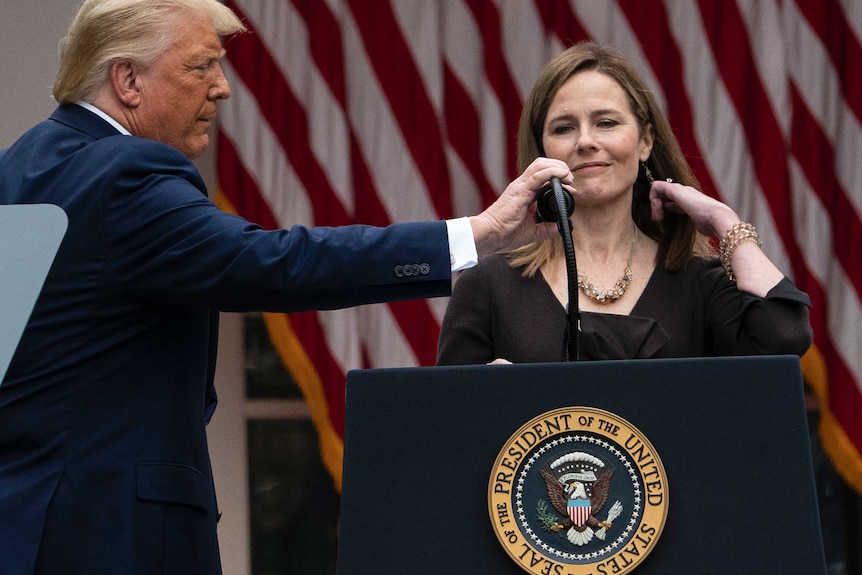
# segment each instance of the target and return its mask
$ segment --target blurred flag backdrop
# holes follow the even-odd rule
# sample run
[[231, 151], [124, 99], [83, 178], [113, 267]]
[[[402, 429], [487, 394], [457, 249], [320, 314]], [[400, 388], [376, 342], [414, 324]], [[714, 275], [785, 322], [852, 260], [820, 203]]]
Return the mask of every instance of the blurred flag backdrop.
[[[662, 103], [705, 192], [724, 200], [758, 228], [768, 254], [811, 298], [815, 345], [803, 359], [803, 373], [821, 404], [821, 441], [839, 471], [857, 491], [862, 492], [862, 102], [862, 1], [844, 0], [227, 0], [251, 31], [230, 41], [225, 65], [234, 93], [221, 109], [217, 148], [220, 205], [268, 228], [442, 219], [479, 212], [515, 177], [515, 135], [522, 102], [544, 63], [569, 45], [586, 38], [613, 45], [633, 59]], [[445, 299], [266, 317], [274, 345], [306, 396], [319, 434], [323, 458], [340, 489], [345, 374], [352, 368], [433, 365]]]

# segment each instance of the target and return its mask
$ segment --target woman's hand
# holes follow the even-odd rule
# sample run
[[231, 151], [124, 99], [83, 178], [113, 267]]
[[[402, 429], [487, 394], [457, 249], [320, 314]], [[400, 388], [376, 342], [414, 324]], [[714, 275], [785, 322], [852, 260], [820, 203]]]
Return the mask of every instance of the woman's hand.
[[652, 183], [649, 194], [652, 220], [659, 221], [663, 219], [665, 211], [687, 214], [693, 221], [698, 231], [706, 236], [720, 238], [734, 225], [740, 222], [739, 216], [727, 205], [702, 193], [694, 188], [677, 183], [656, 180]]
[[[662, 221], [665, 211], [687, 214], [693, 221], [699, 232], [710, 237], [723, 238], [734, 225], [740, 222], [739, 216], [727, 205], [689, 186], [665, 181], [654, 181], [651, 186], [649, 196], [652, 218], [657, 221]], [[744, 241], [735, 248], [730, 263], [738, 289], [763, 297], [783, 278], [783, 274], [769, 259], [754, 241]]]

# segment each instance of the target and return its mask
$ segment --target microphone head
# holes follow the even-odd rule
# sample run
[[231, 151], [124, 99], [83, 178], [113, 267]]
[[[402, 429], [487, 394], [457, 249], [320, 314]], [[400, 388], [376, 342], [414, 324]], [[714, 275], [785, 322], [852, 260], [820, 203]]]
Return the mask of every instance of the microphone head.
[[559, 222], [559, 211], [555, 192], [555, 188], [559, 188], [565, 201], [566, 218], [570, 217], [574, 210], [574, 200], [570, 193], [562, 187], [561, 181], [556, 177], [552, 177], [550, 185], [539, 192], [537, 200], [536, 219], [536, 223], [547, 222]]

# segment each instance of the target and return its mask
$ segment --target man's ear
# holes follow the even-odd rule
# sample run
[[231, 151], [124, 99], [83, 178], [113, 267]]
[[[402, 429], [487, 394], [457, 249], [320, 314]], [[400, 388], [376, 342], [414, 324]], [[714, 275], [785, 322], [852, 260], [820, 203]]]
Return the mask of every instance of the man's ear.
[[136, 107], [140, 104], [141, 96], [141, 86], [140, 67], [135, 63], [129, 60], [116, 60], [111, 65], [109, 71], [110, 84], [117, 98], [124, 104], [129, 107]]

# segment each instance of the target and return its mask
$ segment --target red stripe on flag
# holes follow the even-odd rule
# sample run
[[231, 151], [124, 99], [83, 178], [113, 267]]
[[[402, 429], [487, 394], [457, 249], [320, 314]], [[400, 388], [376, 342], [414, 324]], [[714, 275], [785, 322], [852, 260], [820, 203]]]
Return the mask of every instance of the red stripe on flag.
[[829, 215], [832, 222], [832, 233], [831, 244], [834, 252], [856, 291], [857, 297], [862, 298], [862, 221], [834, 173], [835, 157], [833, 146], [806, 106], [795, 85], [791, 90], [793, 112], [791, 149], [796, 159]]
[[[856, 474], [862, 473], [862, 463], [857, 455], [862, 452], [862, 422], [860, 422], [860, 413], [862, 413], [862, 395], [852, 375], [844, 362], [833, 346], [822, 346], [818, 344], [827, 364], [829, 385], [827, 408], [831, 411], [856, 450]], [[851, 482], [858, 490], [861, 484], [858, 477], [855, 483]], [[829, 454], [833, 456], [838, 455], [834, 451]]]
[[219, 131], [217, 138], [217, 160], [219, 168], [219, 178], [220, 190], [228, 199], [238, 214], [266, 229], [276, 229], [281, 227], [275, 219], [269, 206], [263, 199], [256, 183], [240, 160], [232, 141], [226, 135], [223, 131]]
[[796, 0], [797, 8], [804, 16], [825, 47], [833, 64], [837, 71], [844, 99], [855, 115], [858, 121], [862, 122], [862, 63], [862, 48], [845, 18], [841, 7], [836, 0], [822, 0], [816, 3], [809, 0]]
[[[789, 254], [797, 283], [810, 294], [816, 307], [812, 310], [812, 324], [815, 329], [815, 344], [825, 358], [828, 371], [828, 397], [823, 409], [830, 409], [856, 449], [856, 454], [844, 454], [855, 461], [855, 468], [859, 469], [861, 439], [857, 410], [862, 401], [859, 388], [834, 345], [827, 315], [830, 304], [824, 292], [805, 265], [796, 238], [791, 202], [788, 196], [790, 185], [788, 159], [777, 144], [784, 141], [760, 79], [755, 70], [746, 31], [735, 4], [704, 0], [700, 0], [704, 22], [721, 74], [738, 114], [754, 159], [756, 173], [784, 244]], [[815, 183], [822, 195], [823, 181]], [[860, 477], [849, 479], [858, 487]], [[851, 469], [854, 465], [844, 465], [843, 470]]]
[[316, 65], [342, 109], [347, 109], [347, 96], [346, 82], [344, 76], [345, 65], [344, 58], [344, 51], [339, 23], [328, 7], [326, 2], [322, 2], [318, 0], [292, 0], [292, 2], [302, 16], [309, 31], [310, 50]]
[[343, 439], [345, 408], [344, 395], [345, 391], [344, 382], [346, 375], [332, 354], [316, 312], [302, 312], [289, 315], [291, 325], [313, 363], [323, 385], [323, 392], [327, 398], [328, 417], [338, 436]]
[[[818, 393], [823, 409], [831, 411], [850, 441], [855, 446], [856, 454], [845, 453], [842, 457], [852, 459], [857, 470], [855, 474], [850, 480], [857, 489], [862, 489], [862, 460], [859, 456], [862, 451], [862, 423], [857, 415], [862, 412], [862, 394], [848, 366], [836, 347], [829, 325], [830, 321], [830, 313], [835, 314], [827, 292], [811, 275], [806, 275], [797, 282], [798, 287], [808, 293], [811, 299], [810, 320], [814, 335], [814, 353], [822, 355], [827, 372], [825, 381], [812, 381], [813, 387]], [[828, 450], [833, 447], [824, 443], [824, 447]], [[829, 454], [835, 457], [837, 453], [833, 451]]]
[[[233, 39], [230, 44], [230, 59], [237, 74], [252, 93], [256, 95], [260, 109], [306, 190], [315, 196], [312, 206], [316, 225], [344, 225], [350, 223], [350, 219], [311, 148], [308, 117], [300, 102], [290, 88], [273, 58], [248, 20], [244, 18], [250, 31]], [[232, 8], [242, 18], [244, 13], [233, 4]], [[286, 189], [284, 193], [296, 193]]]
[[788, 254], [795, 278], [801, 277], [806, 270], [794, 232], [795, 227], [792, 204], [788, 199], [790, 180], [786, 152], [782, 144], [784, 137], [756, 68], [746, 28], [735, 3], [718, 0], [699, 0], [704, 26], [714, 53], [717, 66], [739, 118], [740, 126], [744, 130], [749, 150], [753, 157], [756, 175], [771, 211], [782, 241]]
[[494, 3], [488, 0], [464, 0], [475, 19], [477, 28], [482, 33], [483, 45], [476, 48], [482, 51], [486, 77], [490, 86], [497, 97], [503, 109], [506, 140], [505, 144], [506, 154], [506, 163], [508, 167], [507, 179], [513, 179], [517, 174], [517, 139], [518, 119], [521, 111], [522, 103], [516, 85], [506, 64], [506, 59], [503, 52], [503, 44], [499, 11]]
[[349, 3], [372, 65], [416, 165], [421, 173], [438, 217], [442, 219], [453, 217], [451, 191], [441, 131], [433, 104], [424, 89], [425, 84], [410, 55], [411, 54], [389, 4], [382, 2], [367, 2], [354, 0]]
[[[436, 360], [436, 339], [439, 332], [439, 327], [427, 304], [423, 299], [405, 302], [395, 302], [388, 305], [405, 338], [421, 365], [433, 365]], [[362, 162], [357, 142], [351, 137], [353, 165], [354, 186], [356, 201], [355, 220], [370, 225], [385, 226], [391, 223], [384, 207], [380, 202], [366, 164]], [[432, 344], [429, 348], [429, 340], [433, 336]], [[344, 432], [340, 428], [336, 428], [340, 434]]]
[[570, 46], [580, 41], [591, 39], [588, 34], [565, 0], [546, 1], [542, 0], [535, 0], [536, 9], [546, 30], [556, 36], [564, 46]]
[[[821, 426], [837, 423], [841, 430], [829, 429], [825, 434], [821, 428], [824, 448], [853, 487], [862, 492], [862, 424], [858, 415], [862, 412], [862, 394], [854, 377], [835, 345], [829, 327], [829, 313], [837, 313], [831, 307], [826, 291], [815, 284], [806, 285], [803, 281], [799, 287], [809, 293], [813, 304], [810, 313], [810, 319], [814, 334], [814, 354], [821, 354], [826, 368], [825, 381], [814, 380], [810, 381], [821, 402], [821, 408], [833, 417], [821, 417]], [[845, 437], [849, 446], [835, 444], [834, 437], [836, 432]], [[841, 448], [852, 447], [852, 452]]]
[[[451, 145], [463, 161], [481, 195], [482, 205], [490, 205], [497, 198], [497, 194], [485, 175], [480, 155], [482, 147], [480, 139], [481, 133], [480, 118], [472, 100], [448, 65], [444, 65], [444, 107], [448, 138]], [[456, 190], [455, 193], [467, 193]]]
[[673, 40], [673, 33], [669, 26], [667, 14], [663, 5], [659, 3], [645, 3], [640, 0], [624, 0], [618, 3], [641, 43], [641, 47], [663, 91], [667, 108], [666, 114], [688, 162], [704, 193], [716, 198], [721, 198], [719, 191], [705, 162], [705, 156], [702, 152], [695, 134], [693, 121], [695, 116], [684, 80], [682, 57], [678, 47]]
[[406, 300], [388, 304], [397, 320], [402, 331], [417, 359], [418, 364], [424, 366], [433, 366], [436, 362], [436, 352], [439, 329], [437, 322], [425, 300]]
[[[425, 18], [399, 22], [392, 2], [290, 0], [307, 28], [311, 60], [300, 78], [285, 78], [276, 61], [290, 61], [290, 55], [268, 53], [267, 45], [279, 45], [278, 38], [261, 38], [256, 29], [229, 42], [228, 58], [255, 100], [221, 117], [230, 124], [218, 136], [218, 167], [221, 189], [240, 214], [269, 228], [295, 218], [295, 214], [274, 213], [262, 191], [280, 190], [284, 182], [262, 180], [268, 175], [250, 173], [250, 151], [236, 148], [246, 143], [241, 131], [270, 126], [280, 150], [307, 191], [314, 218], [305, 225], [337, 225], [353, 221], [387, 226], [391, 217], [374, 182], [386, 175], [372, 172], [361, 147], [369, 138], [379, 142], [381, 157], [412, 157], [439, 218], [451, 216], [453, 193], [473, 194], [486, 204], [498, 194], [482, 160], [482, 150], [504, 143], [510, 179], [515, 176], [516, 132], [522, 102], [512, 70], [524, 69], [519, 57], [531, 58], [532, 52], [503, 44], [513, 36], [502, 33], [509, 11], [533, 10], [546, 29], [546, 38], [513, 38], [517, 42], [572, 44], [589, 36], [568, 0], [537, 0], [529, 4], [484, 0], [457, 0], [473, 17], [481, 39], [466, 57], [481, 57], [485, 72], [465, 91], [441, 54], [409, 45], [408, 38], [445, 39], [445, 18], [435, 19], [438, 11], [428, 10]], [[774, 109], [755, 65], [749, 36], [763, 32], [746, 27], [736, 1], [701, 0], [691, 22], [706, 29], [703, 63], [696, 54], [682, 54], [674, 39], [680, 31], [669, 29], [669, 12], [678, 17], [675, 3], [619, 0], [615, 4], [628, 21], [665, 96], [670, 121], [705, 193], [719, 197], [721, 182], [713, 181], [708, 167], [750, 155], [757, 182], [748, 183], [749, 194], [762, 192], [781, 237], [763, 238], [770, 243], [782, 242], [791, 262], [795, 282], [812, 296], [818, 392], [830, 428], [821, 430], [834, 461], [855, 488], [862, 490], [862, 426], [857, 421], [862, 405], [857, 358], [847, 356], [847, 342], [830, 330], [833, 317], [846, 317], [844, 333], [862, 332], [862, 320], [837, 307], [860, 295], [860, 206], [862, 190], [846, 188], [856, 173], [836, 173], [837, 142], [831, 141], [834, 126], [821, 127], [798, 92], [791, 90], [792, 133], [786, 138], [775, 115], [790, 112]], [[854, 32], [862, 23], [851, 23], [836, 0], [786, 0], [779, 8], [794, 10], [793, 1], [827, 52], [841, 84], [836, 94], [823, 93], [819, 114], [845, 109], [862, 118], [862, 49]], [[817, 269], [835, 269], [840, 264], [853, 285], [853, 293], [835, 297], [807, 268], [799, 242], [820, 230], [797, 230], [794, 218], [789, 154], [793, 154], [831, 221], [834, 254]], [[746, 142], [729, 142], [716, 159], [699, 146], [696, 114], [715, 114], [715, 110], [694, 110], [684, 64], [711, 71], [714, 58], [722, 78], [730, 97], [736, 113], [716, 121], [741, 126]], [[325, 330], [338, 328], [321, 322], [319, 314], [310, 313], [290, 318], [316, 372], [334, 415], [333, 427], [342, 433], [344, 372], [351, 360], [328, 346]], [[365, 118], [350, 118], [349, 105], [368, 97], [346, 68], [356, 55], [343, 52], [354, 20], [377, 81], [369, 90], [376, 94], [380, 85], [400, 134], [391, 134], [391, 143], [355, 131], [359, 125], [380, 125]], [[400, 328], [392, 333], [392, 348], [410, 347], [420, 365], [432, 363], [439, 328], [428, 302], [417, 301], [377, 307], [372, 313], [390, 313]], [[309, 80], [318, 74], [330, 91], [349, 143], [337, 142], [343, 164], [338, 183], [352, 188], [335, 191], [323, 167], [333, 160], [320, 151], [320, 136], [333, 119], [316, 104]], [[375, 367], [370, 351], [386, 350], [386, 342], [372, 341], [361, 325], [345, 349], [365, 367]], [[452, 191], [447, 153], [457, 153], [476, 189]], [[617, 38], [613, 18], [590, 18], [590, 31], [602, 38]], [[421, 71], [439, 66], [443, 93], [430, 98]], [[499, 100], [503, 118], [496, 118], [497, 107], [485, 118], [485, 102], [472, 100], [473, 94], [493, 93]], [[793, 42], [777, 24], [768, 42]], [[506, 142], [485, 142], [483, 136], [502, 132]], [[238, 14], [250, 0], [228, 0]], [[611, 15], [616, 6], [604, 4], [594, 9]], [[576, 12], [586, 18], [594, 7], [585, 5]], [[340, 201], [352, 193], [350, 211]], [[236, 106], [239, 91], [224, 106]], [[321, 433], [331, 440], [335, 433], [327, 428]], [[442, 97], [442, 110], [432, 104]], [[418, 65], [413, 58], [431, 59]]]

